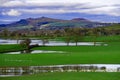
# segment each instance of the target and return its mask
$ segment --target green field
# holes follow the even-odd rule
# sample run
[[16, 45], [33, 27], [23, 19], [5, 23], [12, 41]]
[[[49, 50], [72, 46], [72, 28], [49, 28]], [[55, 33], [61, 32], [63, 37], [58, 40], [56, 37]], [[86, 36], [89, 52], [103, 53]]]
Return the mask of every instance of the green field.
[[[120, 35], [98, 36], [95, 38], [95, 36], [82, 36], [79, 41], [83, 41], [83, 42], [94, 42], [95, 40], [96, 42], [116, 42], [116, 41], [120, 41]], [[55, 40], [55, 41], [65, 41], [66, 40], [66, 37], [56, 37], [50, 40]], [[74, 37], [71, 39], [71, 42], [73, 42], [73, 40], [72, 39], [74, 39]], [[39, 39], [40, 37], [36, 37], [37, 38]], [[35, 37], [34, 37], [35, 38]]]
[[43, 50], [58, 51], [62, 51], [66, 53], [55, 53], [49, 54], [51, 53], [43, 54], [11, 54], [13, 55], [9, 54], [0, 54], [0, 66], [31, 66], [46, 65], [50, 65], [67, 64], [120, 64], [120, 42], [112, 42], [108, 43], [108, 46], [54, 46], [42, 47], [34, 48], [34, 50]]
[[28, 75], [15, 77], [6, 77], [4, 78], [0, 77], [0, 80], [119, 80], [120, 78], [120, 73], [109, 73], [99, 72], [101, 73], [97, 72], [93, 73], [95, 72], [67, 72], [69, 73], [65, 72], [63, 73], [45, 73], [32, 75]]
[[[0, 66], [32, 66], [47, 65], [72, 64], [120, 64], [120, 42], [107, 42], [105, 43], [109, 45], [107, 46], [71, 46], [53, 46], [37, 47], [32, 49], [35, 50], [40, 50], [57, 51], [62, 51], [66, 53], [55, 53], [37, 54], [0, 54]], [[52, 73], [42, 73], [30, 75], [26, 75], [13, 77], [0, 77], [0, 80], [119, 80], [120, 78], [120, 72], [110, 72], [112, 73], [106, 72], [54, 72]], [[0, 51], [12, 50], [16, 50], [20, 49], [20, 46], [16, 45], [0, 45]]]
[[0, 53], [12, 51], [17, 51], [25, 49], [19, 45], [15, 44], [7, 44], [5, 45], [0, 45]]

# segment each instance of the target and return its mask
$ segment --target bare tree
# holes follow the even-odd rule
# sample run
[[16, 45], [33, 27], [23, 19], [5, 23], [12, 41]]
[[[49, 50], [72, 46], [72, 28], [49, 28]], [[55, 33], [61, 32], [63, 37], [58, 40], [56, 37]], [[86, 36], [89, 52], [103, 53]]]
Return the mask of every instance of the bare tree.
[[82, 37], [81, 33], [81, 29], [79, 28], [74, 28], [73, 31], [73, 39], [76, 44], [77, 47], [77, 43], [80, 41], [80, 37], [82, 40], [81, 35]]
[[20, 34], [18, 33], [16, 33], [15, 38], [17, 41], [17, 45], [18, 43], [20, 38]]
[[65, 41], [67, 44], [68, 47], [70, 42], [71, 41], [72, 35], [73, 32], [71, 28], [65, 28], [64, 31], [65, 31], [64, 36], [65, 34]]
[[8, 37], [10, 32], [9, 32], [7, 28], [6, 28], [1, 32], [3, 33], [3, 37], [9, 38]]
[[49, 43], [48, 39], [44, 37], [42, 37], [42, 43], [44, 47], [46, 43]]

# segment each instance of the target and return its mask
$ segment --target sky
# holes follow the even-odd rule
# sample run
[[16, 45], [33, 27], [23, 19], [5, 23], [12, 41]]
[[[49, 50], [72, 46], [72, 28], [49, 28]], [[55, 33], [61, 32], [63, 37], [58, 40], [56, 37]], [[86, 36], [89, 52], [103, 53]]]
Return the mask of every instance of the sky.
[[0, 24], [7, 24], [13, 22], [21, 20], [19, 19], [34, 18], [38, 18], [43, 16], [46, 17], [54, 18], [59, 19], [65, 19], [69, 20], [73, 18], [85, 18], [93, 21], [106, 22], [120, 22], [120, 0], [0, 0]]

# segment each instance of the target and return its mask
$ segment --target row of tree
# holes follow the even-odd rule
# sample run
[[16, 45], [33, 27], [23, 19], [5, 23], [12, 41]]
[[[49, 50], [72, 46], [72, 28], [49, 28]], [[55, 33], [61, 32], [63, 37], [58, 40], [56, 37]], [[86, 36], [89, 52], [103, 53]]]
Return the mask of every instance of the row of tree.
[[72, 33], [77, 31], [78, 32], [81, 34], [85, 35], [83, 36], [88, 36], [95, 35], [97, 32], [97, 34], [102, 36], [107, 35], [105, 36], [112, 35], [120, 35], [120, 29], [109, 29], [101, 27], [99, 28], [81, 28], [77, 27], [79, 28], [68, 28], [56, 30], [37, 30], [33, 31], [29, 30], [25, 30], [11, 31], [7, 30], [9, 29], [5, 29], [1, 31], [0, 32], [0, 36], [9, 37], [22, 36], [22, 37], [29, 36], [40, 36], [47, 35], [53, 37], [59, 37], [67, 35], [66, 34], [66, 32], [72, 32]]
[[80, 41], [83, 41], [83, 38], [86, 36], [92, 36], [94, 39], [94, 46], [96, 43], [96, 38], [99, 36], [107, 36], [114, 35], [118, 35], [120, 34], [120, 30], [119, 29], [113, 30], [111, 28], [111, 30], [103, 28], [64, 28], [66, 29], [56, 30], [38, 30], [34, 31], [26, 30], [13, 31], [9, 31], [6, 29], [0, 32], [0, 36], [2, 37], [9, 38], [13, 38], [17, 40], [18, 43], [18, 40], [23, 38], [26, 37], [38, 37], [43, 41], [43, 45], [48, 42], [48, 39], [53, 39], [57, 37], [61, 37], [65, 39], [64, 40], [67, 44], [68, 46], [70, 42], [75, 42], [77, 47], [77, 43]]

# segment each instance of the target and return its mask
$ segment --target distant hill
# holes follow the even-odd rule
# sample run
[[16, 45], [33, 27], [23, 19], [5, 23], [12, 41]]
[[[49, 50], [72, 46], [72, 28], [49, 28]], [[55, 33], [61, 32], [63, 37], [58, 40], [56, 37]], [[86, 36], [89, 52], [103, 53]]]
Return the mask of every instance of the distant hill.
[[16, 22], [14, 22], [10, 24], [2, 24], [0, 25], [0, 29], [2, 29], [6, 28], [10, 30], [15, 30], [28, 29], [32, 30], [41, 29], [62, 29], [68, 27], [82, 27], [80, 28], [84, 27], [89, 28], [97, 27], [101, 27], [110, 25], [109, 23], [105, 23], [95, 22], [82, 18], [75, 18], [71, 20], [66, 20], [56, 19], [45, 17], [42, 17], [38, 18], [32, 18], [22, 19]]

